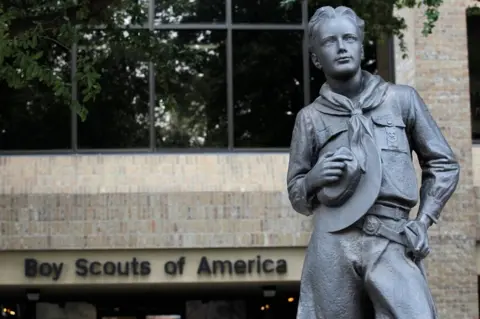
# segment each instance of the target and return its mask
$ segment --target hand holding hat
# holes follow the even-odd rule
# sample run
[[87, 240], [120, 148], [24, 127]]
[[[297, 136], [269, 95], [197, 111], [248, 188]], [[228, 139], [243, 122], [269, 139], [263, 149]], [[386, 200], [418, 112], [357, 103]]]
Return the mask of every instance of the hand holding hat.
[[[365, 135], [362, 141], [366, 161], [364, 170], [361, 166], [357, 156], [350, 148], [344, 147], [339, 147], [332, 156], [326, 158], [330, 160], [340, 158], [347, 158], [350, 160], [343, 160], [342, 170], [341, 175], [334, 178], [331, 177], [327, 180], [335, 180], [324, 185], [320, 188], [314, 189], [310, 188], [309, 191], [315, 191], [321, 205], [316, 211], [322, 220], [321, 227], [325, 230], [331, 232], [338, 231], [350, 226], [357, 221], [368, 212], [377, 199], [381, 186], [383, 169], [379, 150], [371, 136]], [[312, 169], [312, 176], [318, 176], [314, 172]], [[326, 165], [319, 161], [317, 165]]]
[[306, 179], [309, 189], [315, 190], [323, 187], [329, 184], [334, 183], [340, 180], [344, 173], [346, 165], [345, 161], [349, 161], [354, 160], [350, 154], [342, 152], [328, 152], [321, 156], [311, 171], [307, 174]]
[[317, 197], [322, 204], [332, 207], [340, 206], [348, 200], [354, 193], [359, 183], [362, 173], [361, 169], [357, 160], [351, 150], [345, 147], [341, 147], [330, 157], [342, 159], [347, 158], [349, 159], [342, 162], [343, 165], [342, 170], [340, 175], [335, 175], [335, 181], [321, 188], [317, 194]]

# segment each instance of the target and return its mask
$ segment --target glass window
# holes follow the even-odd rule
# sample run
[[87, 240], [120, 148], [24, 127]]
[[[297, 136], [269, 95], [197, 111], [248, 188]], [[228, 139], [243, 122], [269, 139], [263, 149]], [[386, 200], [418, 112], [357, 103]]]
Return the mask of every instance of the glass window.
[[[235, 30], [235, 24], [294, 24], [302, 26], [302, 1], [297, 1], [287, 9], [279, 5], [280, 0], [232, 0], [233, 42], [233, 102], [227, 98], [226, 30], [218, 30], [218, 25], [210, 30], [190, 30], [204, 27], [198, 24], [224, 24], [226, 19], [226, 0], [121, 0], [115, 4], [95, 3], [90, 12], [89, 26], [80, 31], [77, 55], [77, 98], [81, 103], [86, 87], [81, 68], [83, 59], [92, 60], [99, 75], [100, 93], [93, 99], [83, 103], [89, 113], [83, 123], [79, 117], [71, 124], [70, 102], [54, 96], [53, 90], [32, 80], [26, 87], [13, 89], [0, 80], [0, 104], [0, 150], [64, 150], [72, 148], [72, 124], [78, 149], [149, 149], [153, 143], [157, 149], [181, 148], [289, 148], [296, 113], [309, 101], [313, 101], [325, 79], [322, 72], [309, 63], [310, 83], [304, 83], [303, 30]], [[40, 58], [48, 62], [68, 86], [71, 81], [70, 51], [47, 40], [42, 40], [45, 54]], [[473, 135], [480, 136], [480, 91], [475, 69], [476, 45], [472, 39], [469, 43], [471, 78]], [[365, 47], [365, 58], [362, 67], [373, 73], [377, 72], [376, 45], [371, 40]], [[227, 105], [233, 106], [233, 125], [234, 145], [228, 145]], [[469, 21], [469, 37], [478, 40], [472, 32], [478, 25], [472, 27]], [[310, 15], [319, 7], [310, 2]], [[152, 15], [155, 31], [149, 31]], [[305, 89], [308, 85], [309, 95], [305, 101]], [[191, 27], [183, 24], [197, 24]]]
[[281, 24], [294, 23], [298, 24], [302, 23], [301, 2], [303, 1], [295, 1], [291, 7], [287, 8], [282, 7], [279, 0], [261, 0], [257, 1], [247, 0], [232, 0], [232, 15], [233, 23], [274, 23]]
[[283, 293], [278, 296], [271, 298], [261, 298], [261, 297], [254, 299], [249, 299], [247, 312], [248, 314], [247, 318], [252, 319], [273, 319], [279, 318], [292, 319], [297, 317], [297, 311], [298, 305], [297, 298], [298, 294], [293, 294], [288, 297]]
[[226, 36], [226, 31], [196, 30], [186, 30], [168, 31], [156, 31], [156, 38], [158, 42], [153, 58], [155, 62], [155, 93], [154, 116], [156, 143], [156, 148], [211, 147], [227, 147], [228, 139], [227, 129], [226, 66], [225, 48]]
[[264, 148], [273, 147], [278, 148], [289, 147], [291, 140], [291, 134], [296, 114], [304, 105], [302, 45], [303, 31], [233, 31], [233, 45], [234, 121], [234, 147], [241, 148]]
[[154, 26], [164, 24], [195, 23], [225, 23], [225, 11], [226, 5], [225, 0], [151, 0], [156, 2], [155, 3]]
[[185, 305], [186, 310], [185, 313], [185, 319], [196, 319], [219, 318], [236, 318], [240, 319], [247, 318], [247, 313], [246, 302], [243, 300], [188, 300]]
[[[63, 150], [71, 148], [71, 122], [70, 100], [55, 96], [54, 89], [36, 80], [28, 81], [26, 86], [15, 88], [8, 86], [6, 82], [0, 81], [0, 149], [5, 150]], [[39, 60], [39, 64], [49, 66], [64, 83], [70, 83], [71, 76], [70, 67], [71, 58], [69, 49], [44, 38], [38, 37], [39, 51], [43, 53]], [[19, 79], [23, 78], [22, 70], [17, 69], [18, 73], [12, 73], [12, 76], [17, 75]], [[8, 60], [2, 67], [3, 72], [8, 71]]]
[[471, 107], [472, 129], [472, 137], [477, 143], [480, 138], [480, 31], [480, 15], [467, 15], [467, 27], [468, 49], [469, 70], [470, 84], [470, 97]]
[[[94, 100], [90, 100], [84, 104], [89, 112], [85, 121], [78, 120], [78, 148], [83, 149], [140, 148], [149, 148], [149, 80], [148, 61], [154, 50], [151, 42], [152, 38], [147, 30], [115, 30], [86, 30], [80, 35], [78, 59], [90, 59], [96, 62], [94, 67], [100, 74], [99, 82], [102, 89]], [[82, 91], [85, 87], [79, 83], [79, 100], [82, 101]]]

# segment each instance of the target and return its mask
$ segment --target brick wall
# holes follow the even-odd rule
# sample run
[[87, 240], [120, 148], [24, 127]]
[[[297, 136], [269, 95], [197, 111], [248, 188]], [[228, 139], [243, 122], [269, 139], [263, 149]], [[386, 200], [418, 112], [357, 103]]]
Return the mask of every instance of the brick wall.
[[476, 222], [477, 229], [476, 233], [477, 243], [480, 239], [480, 214], [478, 213], [478, 209], [480, 206], [480, 147], [474, 145], [472, 148], [472, 159], [473, 177], [474, 193], [475, 201], [475, 205], [477, 213], [477, 224]]
[[287, 154], [263, 155], [177, 155], [75, 156], [43, 156], [5, 157], [0, 160], [1, 173], [0, 206], [2, 210], [0, 217], [0, 249], [125, 248], [214, 247], [282, 246], [305, 246], [309, 238], [310, 221], [292, 212], [285, 191], [285, 178], [288, 158]]
[[441, 10], [441, 16], [432, 35], [426, 38], [420, 33], [423, 27], [423, 10], [417, 10], [405, 20], [416, 23], [407, 32], [415, 34], [415, 42], [409, 43], [415, 58], [398, 64], [411, 67], [396, 71], [403, 74], [405, 83], [414, 84], [426, 102], [450, 143], [462, 166], [461, 179], [457, 191], [445, 209], [441, 223], [432, 229], [431, 236], [434, 252], [429, 258], [428, 267], [431, 287], [438, 305], [441, 318], [478, 318], [477, 280], [475, 254], [477, 213], [473, 196], [471, 126], [470, 121], [469, 85], [466, 31], [466, 7], [474, 2], [458, 0], [445, 0]]

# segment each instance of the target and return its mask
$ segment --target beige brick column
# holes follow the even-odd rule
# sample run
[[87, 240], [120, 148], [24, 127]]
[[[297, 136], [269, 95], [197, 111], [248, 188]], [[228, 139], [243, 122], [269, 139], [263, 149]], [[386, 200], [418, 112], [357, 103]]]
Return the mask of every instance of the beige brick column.
[[405, 60], [401, 60], [397, 51], [397, 82], [415, 86], [424, 99], [452, 147], [460, 162], [462, 169], [460, 183], [457, 190], [445, 209], [440, 224], [431, 228], [431, 242], [434, 252], [429, 256], [427, 264], [431, 288], [438, 306], [440, 318], [478, 318], [477, 279], [475, 257], [476, 231], [477, 216], [473, 198], [472, 167], [472, 151], [470, 117], [468, 65], [466, 30], [466, 8], [469, 1], [455, 0], [445, 0], [441, 10], [441, 16], [432, 35], [425, 37], [421, 34], [423, 26], [423, 9], [415, 10], [406, 10], [396, 13], [404, 16], [409, 27], [406, 33], [409, 57]]
[[[395, 10], [393, 14], [404, 19], [407, 26], [407, 28], [404, 32], [404, 43], [406, 47], [406, 52], [402, 52], [400, 49], [400, 41], [397, 37], [394, 42], [395, 44], [395, 79], [397, 84], [403, 84], [415, 86], [415, 44], [416, 40], [415, 35], [415, 11], [411, 9], [403, 9], [399, 10]], [[405, 53], [407, 56], [403, 56]]]

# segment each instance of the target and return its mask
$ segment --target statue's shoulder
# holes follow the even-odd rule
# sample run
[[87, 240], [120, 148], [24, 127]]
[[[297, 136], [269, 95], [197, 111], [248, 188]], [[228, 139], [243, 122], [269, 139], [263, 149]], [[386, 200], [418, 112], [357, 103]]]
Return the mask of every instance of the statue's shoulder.
[[313, 102], [305, 106], [300, 109], [297, 114], [297, 123], [300, 125], [304, 125], [309, 128], [316, 130], [320, 130], [324, 128], [324, 122], [323, 115], [319, 108], [324, 107], [316, 103], [317, 102]]
[[316, 116], [320, 116], [322, 115], [321, 111], [328, 108], [323, 102], [322, 104], [323, 99], [321, 98], [316, 98], [313, 102], [309, 104], [302, 108], [303, 112], [304, 112], [310, 116], [314, 117]]
[[386, 105], [391, 108], [395, 108], [402, 117], [405, 123], [408, 122], [413, 109], [417, 104], [419, 96], [416, 89], [412, 86], [403, 84], [395, 84], [389, 83], [388, 97]]
[[401, 84], [397, 84], [389, 83], [389, 94], [395, 96], [397, 96], [403, 98], [409, 98], [412, 94], [416, 92], [415, 88], [409, 85]]
[[297, 113], [300, 118], [304, 118], [306, 117], [311, 119], [311, 118], [315, 117], [316, 113], [318, 113], [318, 109], [319, 105], [314, 104], [316, 103], [315, 101], [301, 108]]

